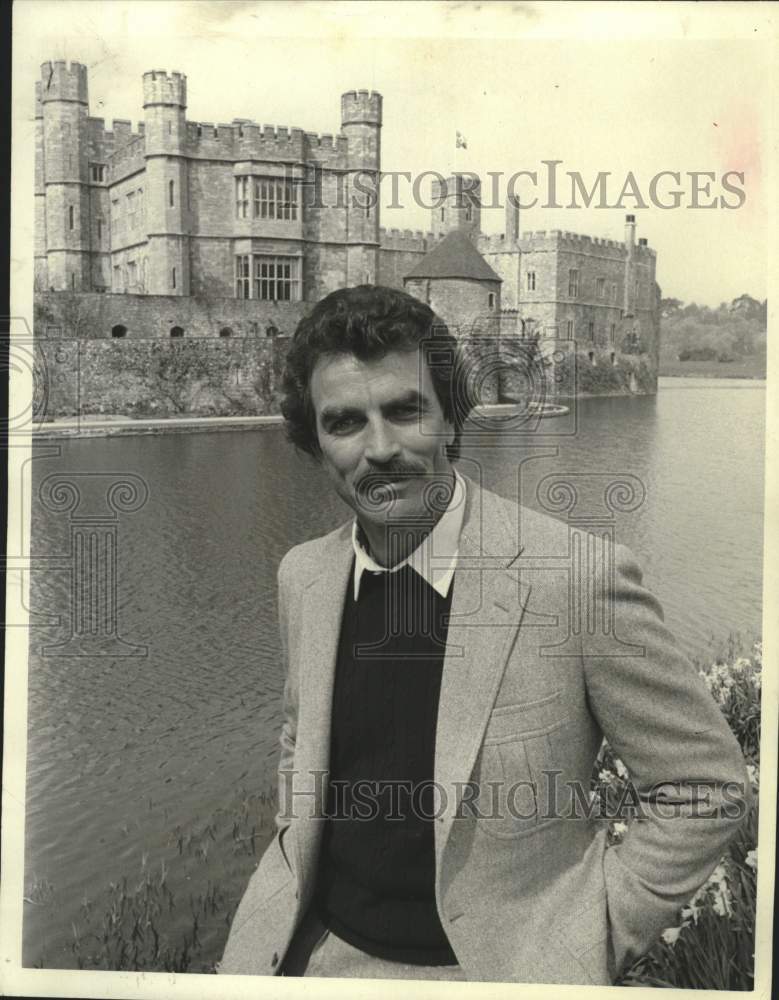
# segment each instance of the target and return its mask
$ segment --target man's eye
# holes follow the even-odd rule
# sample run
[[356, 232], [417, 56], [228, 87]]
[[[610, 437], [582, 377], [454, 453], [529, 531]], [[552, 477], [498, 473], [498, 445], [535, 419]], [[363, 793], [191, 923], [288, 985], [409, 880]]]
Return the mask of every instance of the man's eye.
[[420, 415], [420, 409], [415, 405], [409, 405], [411, 406], [399, 408], [394, 414], [395, 419], [406, 420], [412, 420], [418, 418]]
[[330, 424], [328, 431], [332, 434], [342, 434], [349, 433], [357, 428], [359, 424], [358, 419], [351, 417], [344, 417], [337, 420]]

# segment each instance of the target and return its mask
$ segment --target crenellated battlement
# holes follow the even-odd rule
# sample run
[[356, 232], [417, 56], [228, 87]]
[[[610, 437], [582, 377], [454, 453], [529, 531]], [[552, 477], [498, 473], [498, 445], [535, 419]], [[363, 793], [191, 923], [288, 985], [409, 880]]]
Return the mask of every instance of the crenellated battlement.
[[163, 70], [152, 70], [143, 74], [143, 96], [144, 108], [153, 105], [165, 105], [186, 108], [187, 102], [187, 79], [185, 74], [176, 71], [169, 73]]
[[335, 166], [345, 166], [348, 153], [348, 141], [346, 136], [339, 134], [305, 132], [301, 128], [266, 124], [262, 125], [245, 119], [228, 123], [198, 122], [187, 121], [186, 126], [186, 149], [194, 157], [241, 160], [254, 159], [269, 159], [292, 160], [312, 159], [329, 163]]
[[622, 257], [626, 252], [626, 247], [623, 242], [556, 229], [550, 230], [531, 231], [521, 234], [519, 240], [520, 249], [525, 252], [550, 247], [563, 250], [567, 249], [573, 252], [590, 252], [596, 249], [608, 252], [612, 251], [611, 255], [615, 257]]
[[88, 88], [87, 67], [77, 62], [68, 63], [62, 60], [51, 62], [44, 62], [41, 66], [41, 100], [43, 104], [54, 101], [74, 101], [88, 105]]
[[437, 240], [434, 234], [428, 231], [391, 228], [379, 228], [379, 241], [382, 249], [410, 251], [424, 253], [428, 251]]
[[515, 245], [510, 241], [507, 240], [505, 234], [479, 234], [476, 240], [476, 244], [477, 248], [482, 254], [487, 253], [508, 252], [516, 249]]
[[344, 92], [341, 97], [341, 112], [342, 126], [357, 124], [381, 125], [383, 112], [383, 98], [379, 92], [365, 90]]

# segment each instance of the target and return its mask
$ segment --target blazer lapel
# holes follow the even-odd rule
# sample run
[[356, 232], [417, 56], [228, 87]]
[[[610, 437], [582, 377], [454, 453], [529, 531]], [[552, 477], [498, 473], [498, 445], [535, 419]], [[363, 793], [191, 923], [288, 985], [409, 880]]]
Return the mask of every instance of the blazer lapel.
[[302, 613], [299, 624], [301, 630], [299, 689], [298, 737], [295, 752], [296, 785], [302, 793], [295, 804], [297, 869], [300, 874], [300, 885], [305, 888], [307, 897], [313, 887], [318, 846], [325, 809], [331, 732], [331, 713], [338, 644], [347, 587], [350, 583], [353, 553], [348, 527], [346, 525], [323, 554], [319, 574], [310, 581], [303, 594]]
[[516, 639], [530, 589], [510, 567], [521, 551], [501, 509], [491, 496], [465, 476], [467, 487], [467, 507], [460, 541], [441, 687], [435, 747], [435, 780], [442, 795], [438, 820], [435, 824], [436, 873], [440, 880], [441, 859], [462, 792], [458, 798], [455, 782], [464, 783], [469, 780], [498, 690], [506, 662]]

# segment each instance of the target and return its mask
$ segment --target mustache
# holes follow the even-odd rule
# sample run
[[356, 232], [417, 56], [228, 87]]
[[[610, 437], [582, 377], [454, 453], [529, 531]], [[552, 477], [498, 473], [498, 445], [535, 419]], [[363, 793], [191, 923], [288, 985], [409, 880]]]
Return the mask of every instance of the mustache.
[[361, 476], [355, 484], [357, 490], [362, 491], [385, 483], [396, 482], [415, 477], [426, 472], [425, 467], [407, 463], [400, 463], [396, 462], [380, 469], [373, 469]]

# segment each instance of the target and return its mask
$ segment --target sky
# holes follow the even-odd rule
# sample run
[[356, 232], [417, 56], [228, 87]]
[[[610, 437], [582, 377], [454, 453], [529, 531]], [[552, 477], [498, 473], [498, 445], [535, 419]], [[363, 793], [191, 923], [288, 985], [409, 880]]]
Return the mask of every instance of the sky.
[[[241, 117], [318, 132], [338, 132], [342, 91], [373, 88], [384, 95], [383, 171], [474, 171], [482, 175], [537, 171], [538, 189], [526, 178], [517, 189], [525, 202], [540, 194], [539, 204], [521, 211], [522, 231], [556, 228], [622, 240], [626, 212], [637, 215], [637, 230], [658, 253], [657, 279], [665, 296], [715, 306], [742, 293], [765, 298], [769, 176], [778, 148], [768, 97], [772, 71], [770, 43], [777, 12], [773, 5], [427, 3], [195, 3], [154, 0], [98, 2], [19, 0], [14, 9], [14, 98], [19, 108], [13, 143], [24, 141], [32, 116], [34, 82], [45, 59], [82, 61], [89, 69], [90, 115], [142, 121], [142, 73], [150, 69], [178, 70], [188, 75], [188, 119], [218, 123]], [[390, 187], [383, 184], [382, 226], [428, 229], [429, 209], [413, 204], [409, 183], [400, 181], [402, 208], [389, 209]], [[568, 172], [579, 172], [588, 190], [605, 171], [608, 207], [570, 207]], [[651, 179], [663, 170], [680, 173], [680, 207], [660, 209], [648, 197]], [[558, 209], [544, 207], [548, 160], [558, 160]], [[700, 192], [698, 209], [689, 172], [714, 173], [708, 195]], [[503, 232], [503, 209], [483, 212], [484, 231]], [[629, 196], [614, 206], [631, 171], [646, 208]], [[676, 182], [665, 176], [657, 188], [667, 205]], [[728, 193], [721, 179], [731, 170], [744, 173], [729, 180], [743, 195]], [[454, 149], [457, 130], [466, 137], [467, 149]]]

